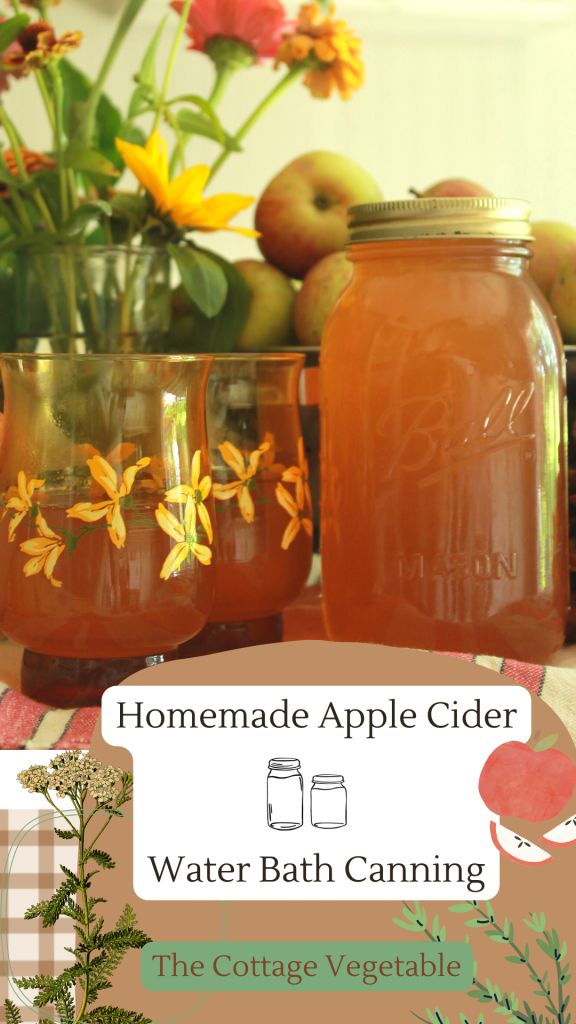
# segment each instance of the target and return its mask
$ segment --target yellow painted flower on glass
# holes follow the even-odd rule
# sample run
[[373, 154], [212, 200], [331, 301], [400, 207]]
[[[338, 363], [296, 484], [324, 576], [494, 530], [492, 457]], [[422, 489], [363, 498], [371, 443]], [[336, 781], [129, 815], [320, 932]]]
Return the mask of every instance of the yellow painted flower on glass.
[[222, 194], [204, 199], [203, 192], [210, 175], [210, 168], [206, 165], [195, 165], [170, 182], [167, 144], [158, 132], [154, 132], [144, 147], [117, 139], [116, 146], [126, 165], [154, 200], [158, 213], [169, 216], [178, 227], [190, 228], [206, 232], [226, 230], [252, 237], [259, 236], [254, 230], [230, 226], [229, 221], [253, 202], [253, 198], [235, 194]]
[[124, 470], [120, 478], [109, 462], [101, 456], [97, 455], [86, 461], [93, 478], [103, 489], [108, 496], [108, 500], [94, 503], [88, 502], [80, 502], [67, 510], [67, 516], [88, 523], [93, 523], [105, 518], [110, 539], [116, 548], [123, 548], [126, 540], [126, 528], [122, 514], [124, 499], [130, 494], [138, 472], [150, 464], [150, 459], [146, 457], [140, 459], [133, 465]]
[[205, 502], [209, 495], [212, 487], [212, 481], [209, 475], [201, 476], [201, 451], [197, 450], [193, 456], [190, 474], [190, 484], [180, 484], [167, 491], [165, 497], [167, 501], [185, 504], [190, 497], [196, 506], [198, 517], [206, 533], [210, 544], [213, 540], [213, 532], [208, 509]]
[[192, 497], [188, 496], [186, 500], [183, 523], [176, 516], [161, 503], [155, 511], [156, 520], [163, 531], [177, 542], [166, 557], [160, 572], [160, 577], [165, 580], [178, 570], [186, 559], [192, 554], [202, 565], [211, 565], [212, 551], [208, 546], [199, 543], [196, 528], [197, 507]]
[[8, 528], [8, 538], [10, 542], [14, 542], [16, 529], [33, 507], [33, 497], [34, 491], [40, 489], [46, 481], [33, 478], [27, 480], [25, 472], [20, 470], [17, 479], [17, 493], [12, 495], [5, 504], [4, 515], [8, 510], [17, 513], [11, 517]]
[[312, 506], [312, 501], [309, 483], [309, 473], [308, 462], [306, 458], [303, 437], [298, 438], [298, 466], [292, 466], [287, 468], [282, 474], [281, 478], [283, 482], [292, 483], [296, 485], [296, 499], [299, 508], [311, 510]]
[[237, 497], [239, 508], [243, 518], [249, 525], [254, 521], [255, 513], [255, 507], [251, 492], [254, 486], [257, 473], [262, 455], [270, 449], [270, 442], [264, 442], [255, 450], [245, 455], [235, 446], [230, 442], [226, 441], [218, 447], [224, 461], [233, 471], [238, 479], [225, 484], [213, 484], [213, 491], [215, 498], [222, 501]]
[[287, 551], [302, 528], [310, 538], [313, 534], [313, 526], [311, 518], [305, 515], [304, 490], [297, 491], [295, 499], [282, 484], [278, 483], [275, 491], [278, 502], [290, 516], [290, 520], [284, 532], [281, 542], [282, 549]]
[[35, 522], [38, 536], [25, 541], [20, 544], [20, 550], [25, 554], [31, 556], [23, 567], [24, 576], [29, 577], [43, 572], [46, 578], [54, 587], [58, 588], [62, 586], [62, 581], [55, 578], [53, 574], [58, 560], [66, 548], [62, 538], [50, 528], [41, 513], [38, 513]]

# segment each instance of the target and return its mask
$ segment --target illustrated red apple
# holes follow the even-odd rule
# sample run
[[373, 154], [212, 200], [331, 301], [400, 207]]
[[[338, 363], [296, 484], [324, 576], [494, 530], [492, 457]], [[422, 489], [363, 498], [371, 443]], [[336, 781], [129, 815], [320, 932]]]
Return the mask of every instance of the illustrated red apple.
[[295, 302], [294, 317], [296, 336], [303, 345], [312, 346], [320, 345], [325, 322], [343, 291], [350, 281], [353, 273], [353, 267], [344, 252], [335, 252], [326, 256], [313, 266], [306, 275]]
[[533, 222], [532, 229], [533, 238], [532, 249], [533, 255], [529, 265], [531, 275], [546, 298], [550, 299], [551, 291], [555, 281], [558, 277], [563, 263], [576, 255], [576, 228], [559, 222], [547, 221]]
[[420, 192], [413, 189], [410, 191], [419, 198], [432, 198], [437, 197], [441, 198], [460, 197], [489, 197], [493, 194], [483, 186], [473, 181], [463, 178], [452, 178], [450, 179], [444, 179], [432, 185], [424, 191]]
[[277, 268], [262, 260], [245, 259], [236, 262], [235, 266], [248, 285], [251, 295], [250, 304], [246, 321], [236, 341], [235, 348], [242, 351], [254, 351], [286, 345], [293, 340], [293, 311], [295, 296], [295, 289], [289, 278]]
[[262, 233], [258, 243], [265, 258], [291, 277], [302, 278], [315, 263], [327, 254], [343, 249], [348, 237], [348, 208], [354, 205], [381, 201], [382, 197], [380, 187], [371, 175], [354, 161], [342, 155], [327, 151], [313, 151], [298, 158], [285, 167], [268, 185], [257, 204], [254, 226]]
[[481, 772], [478, 786], [480, 795], [489, 809], [500, 816], [513, 817], [532, 822], [545, 821], [557, 815], [570, 799], [576, 785], [576, 763], [564, 753], [547, 745], [556, 738], [552, 737], [542, 741], [535, 750], [525, 743], [514, 741], [508, 742], [496, 748], [488, 758]]

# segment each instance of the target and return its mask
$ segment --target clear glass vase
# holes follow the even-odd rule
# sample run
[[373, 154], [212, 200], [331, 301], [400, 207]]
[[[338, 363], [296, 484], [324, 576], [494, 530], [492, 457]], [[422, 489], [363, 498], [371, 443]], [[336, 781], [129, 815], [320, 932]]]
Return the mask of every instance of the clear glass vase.
[[13, 281], [16, 347], [20, 351], [36, 352], [107, 353], [121, 352], [150, 353], [163, 351], [165, 338], [170, 322], [170, 258], [164, 249], [151, 247], [131, 248], [120, 246], [64, 246], [20, 252], [14, 256]]
[[104, 689], [143, 667], [166, 658], [205, 625], [213, 598], [214, 571], [211, 567], [214, 515], [205, 424], [205, 390], [211, 357], [130, 356], [11, 354], [0, 359], [6, 399], [0, 467], [0, 629], [25, 648], [21, 689], [30, 696], [61, 707], [97, 703]]

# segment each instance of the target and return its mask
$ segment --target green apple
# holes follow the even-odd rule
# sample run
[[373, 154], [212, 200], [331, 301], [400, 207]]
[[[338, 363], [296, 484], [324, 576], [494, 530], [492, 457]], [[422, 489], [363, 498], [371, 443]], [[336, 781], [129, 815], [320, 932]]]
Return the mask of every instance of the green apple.
[[353, 267], [344, 252], [335, 252], [324, 257], [309, 270], [295, 301], [294, 320], [297, 338], [303, 345], [312, 346], [320, 345], [325, 323], [341, 294], [350, 281], [353, 273]]
[[343, 249], [348, 237], [348, 208], [355, 205], [382, 201], [382, 194], [379, 185], [367, 171], [354, 161], [342, 155], [327, 151], [314, 151], [302, 155], [284, 168], [268, 185], [257, 204], [255, 219], [256, 229], [262, 233], [258, 243], [265, 258], [293, 278], [303, 278], [309, 269], [325, 255]]
[[293, 311], [295, 296], [295, 289], [289, 278], [281, 271], [266, 261], [249, 259], [236, 261], [235, 266], [246, 282], [250, 290], [251, 296], [247, 319], [236, 341], [236, 349], [243, 351], [254, 351], [286, 345], [292, 341], [293, 327]]
[[476, 182], [463, 178], [454, 178], [450, 179], [444, 179], [434, 184], [424, 191], [420, 192], [414, 189], [409, 190], [419, 198], [482, 197], [491, 197], [492, 193]]
[[562, 264], [568, 259], [576, 254], [576, 228], [570, 226], [560, 222], [549, 221], [533, 222], [532, 229], [534, 239], [532, 247], [533, 251], [533, 256], [529, 266], [532, 277], [544, 295], [550, 300], [552, 286], [558, 277]]

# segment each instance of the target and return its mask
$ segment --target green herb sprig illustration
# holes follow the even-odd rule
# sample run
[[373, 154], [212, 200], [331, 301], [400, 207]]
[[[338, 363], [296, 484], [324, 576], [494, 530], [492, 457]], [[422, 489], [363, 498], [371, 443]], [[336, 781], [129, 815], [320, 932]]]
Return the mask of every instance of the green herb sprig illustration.
[[[505, 961], [524, 967], [534, 987], [532, 995], [544, 1000], [544, 1013], [511, 992], [505, 992], [488, 978], [482, 981], [475, 974], [472, 987], [467, 994], [470, 998], [490, 1007], [509, 1024], [571, 1024], [572, 1016], [568, 1008], [571, 999], [565, 990], [571, 979], [567, 944], [561, 940], [556, 930], [548, 928], [545, 913], [530, 913], [523, 924], [538, 936], [536, 944], [546, 958], [552, 961], [553, 967], [541, 971], [536, 965], [529, 943], [520, 944], [516, 941], [514, 924], [506, 918], [498, 923], [491, 902], [469, 901], [449, 906], [452, 913], [472, 915], [465, 923], [468, 928], [481, 929], [490, 941], [500, 944], [507, 952]], [[425, 907], [418, 903], [404, 905], [402, 918], [395, 918], [394, 923], [406, 930], [424, 933], [431, 942], [443, 942], [446, 938], [446, 928], [435, 915], [430, 924]], [[450, 1024], [449, 1019], [436, 1009], [426, 1009], [427, 1017], [413, 1016], [427, 1024]], [[460, 1012], [459, 1024], [473, 1024], [472, 1019]], [[482, 1024], [484, 1018], [479, 1018], [477, 1024]]]
[[[111, 988], [111, 977], [129, 950], [143, 947], [151, 939], [137, 927], [136, 916], [131, 906], [127, 904], [112, 930], [105, 930], [105, 923], [97, 908], [107, 901], [102, 897], [93, 897], [90, 892], [94, 878], [103, 872], [114, 869], [115, 863], [109, 854], [96, 845], [114, 817], [122, 817], [122, 809], [132, 799], [133, 781], [131, 774], [107, 765], [77, 751], [58, 754], [47, 766], [34, 766], [20, 773], [17, 777], [23, 788], [32, 793], [41, 793], [67, 827], [54, 829], [60, 839], [74, 841], [78, 846], [77, 871], [61, 866], [64, 878], [50, 899], [32, 905], [25, 913], [25, 919], [40, 919], [44, 928], [51, 928], [62, 916], [73, 920], [77, 939], [75, 947], [67, 949], [74, 955], [74, 962], [56, 977], [41, 974], [17, 980], [19, 988], [38, 990], [33, 1002], [36, 1007], [53, 1006], [62, 1024], [151, 1024], [150, 1020], [139, 1013], [105, 1005], [93, 1006], [104, 990]], [[22, 1018], [19, 1008], [9, 999], [4, 1002], [6, 1024], [21, 1024]], [[51, 792], [70, 801], [71, 809], [62, 810], [54, 801]], [[77, 1007], [74, 998], [75, 987], [80, 986], [82, 996]], [[53, 1024], [42, 1019], [38, 1024]]]

